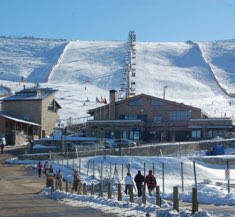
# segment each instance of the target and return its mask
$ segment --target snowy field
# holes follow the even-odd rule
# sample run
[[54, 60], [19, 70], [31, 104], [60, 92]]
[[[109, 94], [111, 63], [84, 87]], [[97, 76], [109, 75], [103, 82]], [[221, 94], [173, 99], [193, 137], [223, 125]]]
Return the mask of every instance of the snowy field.
[[[109, 90], [112, 89], [120, 90], [123, 82], [123, 75], [127, 69], [127, 64], [126, 59], [128, 48], [127, 42], [119, 41], [73, 41], [53, 40], [29, 38], [14, 38], [0, 37], [0, 76], [1, 84], [8, 86], [14, 91], [22, 89], [24, 84], [27, 88], [39, 82], [41, 87], [51, 87], [59, 90], [56, 97], [62, 108], [59, 112], [60, 119], [65, 120], [71, 117], [76, 118], [87, 116], [87, 110], [103, 105], [96, 102], [96, 98], [104, 97], [109, 103]], [[224, 91], [230, 94], [235, 93], [235, 81], [234, 70], [235, 66], [234, 55], [235, 40], [223, 40], [225, 41], [195, 42], [190, 41], [173, 43], [161, 42], [136, 42], [135, 75], [132, 81], [136, 83], [135, 91], [137, 95], [142, 93], [162, 98], [163, 96], [163, 87], [168, 86], [165, 90], [165, 95], [166, 99], [201, 108], [207, 113], [214, 117], [235, 117], [235, 99], [224, 93]], [[20, 82], [22, 77], [24, 77], [24, 82]]]
[[[101, 167], [103, 172], [102, 175], [105, 190], [105, 182], [112, 181], [113, 199], [107, 199], [107, 195], [105, 192], [103, 197], [94, 196], [88, 195], [79, 195], [57, 190], [51, 194], [50, 188], [46, 188], [42, 191], [44, 195], [55, 199], [62, 203], [68, 204], [72, 206], [81, 206], [88, 205], [100, 209], [105, 212], [110, 213], [114, 212], [120, 214], [120, 216], [145, 216], [146, 213], [150, 213], [153, 216], [178, 216], [191, 216], [191, 211], [186, 208], [181, 208], [179, 213], [172, 210], [173, 187], [178, 185], [179, 191], [179, 199], [182, 201], [192, 203], [192, 188], [195, 186], [192, 157], [188, 158], [162, 157], [112, 156], [95, 156], [91, 157], [79, 158], [67, 161], [66, 159], [62, 160], [54, 160], [50, 162], [55, 171], [60, 169], [63, 172], [65, 180], [72, 182], [72, 174], [74, 169], [80, 170], [81, 180], [89, 186], [93, 183], [97, 187], [101, 177]], [[231, 187], [229, 194], [225, 177], [225, 172], [226, 166], [221, 166], [203, 163], [202, 161], [196, 161], [196, 166], [198, 197], [199, 204], [210, 204], [235, 206], [235, 188]], [[157, 182], [160, 187], [162, 202], [162, 208], [155, 205], [156, 203], [155, 197], [150, 197], [147, 193], [147, 205], [141, 204], [141, 198], [138, 198], [136, 191], [134, 191], [134, 203], [129, 203], [129, 197], [123, 193], [123, 202], [117, 201], [117, 184], [122, 183], [122, 189], [124, 192], [124, 183], [122, 177], [126, 177], [127, 169], [126, 165], [130, 165], [130, 171], [133, 178], [140, 169], [144, 175], [144, 164], [147, 175], [149, 169], [153, 170], [157, 179]], [[24, 163], [31, 164], [36, 168], [37, 161], [20, 161], [16, 159], [10, 159], [7, 163]], [[235, 182], [235, 165], [231, 165], [230, 170], [230, 175], [231, 183]], [[217, 216], [201, 210], [196, 216]], [[183, 177], [184, 191], [182, 191], [182, 185], [181, 166], [183, 162]], [[164, 163], [164, 193], [163, 190], [163, 173], [162, 166]], [[227, 158], [234, 158], [234, 155], [226, 155]]]
[[[0, 37], [0, 84], [9, 87], [14, 91], [20, 91], [24, 86], [31, 87], [39, 82], [41, 87], [48, 87], [58, 89], [56, 98], [62, 108], [59, 112], [60, 123], [66, 125], [66, 119], [78, 119], [84, 122], [87, 115], [87, 111], [103, 105], [96, 102], [96, 98], [105, 97], [109, 104], [109, 89], [121, 90], [123, 75], [127, 68], [126, 60], [128, 48], [127, 42], [113, 41], [75, 41], [53, 40], [30, 38], [16, 38]], [[235, 99], [230, 95], [235, 93], [235, 80], [234, 71], [235, 65], [234, 56], [235, 40], [223, 40], [225, 41], [195, 42], [190, 41], [176, 43], [136, 42], [136, 57], [135, 61], [136, 75], [133, 81], [136, 82], [136, 94], [142, 93], [163, 98], [163, 87], [166, 86], [165, 99], [201, 108], [212, 117], [235, 117]], [[86, 205], [98, 208], [109, 213], [113, 211], [121, 216], [144, 216], [149, 213], [153, 216], [190, 216], [191, 212], [183, 207], [178, 214], [172, 210], [172, 204], [168, 201], [172, 198], [173, 186], [179, 186], [179, 199], [190, 203], [192, 196], [192, 188], [195, 184], [194, 179], [192, 156], [187, 158], [151, 157], [129, 157], [93, 156], [95, 157], [75, 159], [67, 164], [81, 167], [81, 177], [87, 184], [98, 183], [100, 179], [98, 168], [103, 164], [103, 178], [112, 179], [114, 191], [116, 182], [123, 182], [121, 168], [124, 164], [124, 175], [126, 171], [126, 164], [130, 164], [132, 177], [140, 170], [144, 172], [144, 162], [146, 166], [146, 172], [154, 166], [154, 170], [163, 200], [162, 208], [157, 207], [152, 197], [147, 196], [147, 204], [144, 206], [140, 204], [140, 199], [135, 196], [135, 202], [131, 204], [125, 195], [122, 202], [118, 202], [115, 198], [111, 200], [103, 198], [72, 194], [58, 191], [51, 194], [50, 189], [44, 188], [43, 192], [47, 197], [52, 197], [62, 203], [66, 203], [75, 206]], [[228, 193], [225, 177], [225, 168], [196, 161], [198, 197], [199, 203], [207, 203], [227, 205], [235, 205], [235, 197], [234, 188]], [[71, 181], [73, 166], [68, 167], [55, 160], [52, 164], [55, 170], [62, 169], [66, 180]], [[118, 176], [113, 177], [114, 167], [110, 170], [110, 163], [113, 167], [116, 163], [118, 170]], [[234, 166], [231, 164], [231, 184], [235, 181]], [[182, 191], [181, 170], [182, 161], [184, 176], [184, 191]], [[214, 216], [210, 213], [201, 212], [193, 216]], [[29, 163], [35, 166], [37, 162], [20, 162], [16, 160], [10, 160], [11, 163]], [[164, 193], [163, 191], [163, 173], [162, 166], [164, 162]], [[95, 165], [94, 176], [93, 178], [93, 161]], [[0, 94], [4, 91], [0, 88]]]

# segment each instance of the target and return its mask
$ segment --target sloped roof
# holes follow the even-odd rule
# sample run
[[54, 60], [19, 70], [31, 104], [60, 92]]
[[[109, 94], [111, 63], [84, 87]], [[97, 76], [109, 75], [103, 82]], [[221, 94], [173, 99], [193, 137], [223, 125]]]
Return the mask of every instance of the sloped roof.
[[19, 101], [24, 100], [22, 101], [29, 100], [41, 100], [47, 97], [52, 94], [56, 93], [58, 90], [50, 88], [39, 88], [36, 87], [32, 88], [26, 88], [20, 91], [15, 93], [14, 95], [6, 97], [0, 100], [3, 101]]
[[[131, 97], [118, 101], [115, 102], [116, 105], [130, 101], [135, 100], [142, 98], [148, 97], [149, 98], [156, 99], [165, 103], [172, 104], [186, 108], [196, 109], [201, 110], [200, 108], [195, 107], [181, 103], [174, 101], [172, 101], [168, 100], [153, 96], [145, 94], [141, 93], [143, 94], [136, 95], [132, 97]], [[108, 105], [106, 105], [92, 109], [88, 110], [88, 114], [92, 113], [97, 110], [101, 110], [99, 109], [102, 108], [109, 107], [109, 103]]]
[[41, 126], [39, 124], [32, 122], [17, 118], [16, 118], [12, 116], [7, 115], [0, 113], [0, 116], [5, 118], [8, 119], [12, 120], [16, 122], [24, 123], [30, 125], [37, 126]]

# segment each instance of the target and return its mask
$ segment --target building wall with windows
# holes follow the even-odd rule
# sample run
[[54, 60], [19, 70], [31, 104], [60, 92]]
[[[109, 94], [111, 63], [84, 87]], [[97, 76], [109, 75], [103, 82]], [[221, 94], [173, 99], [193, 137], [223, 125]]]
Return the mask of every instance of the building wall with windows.
[[[125, 138], [143, 141], [183, 141], [193, 139], [195, 135], [204, 138], [206, 134], [201, 131], [195, 131], [195, 129], [189, 127], [189, 122], [194, 119], [201, 120], [205, 119], [210, 120], [216, 125], [201, 109], [183, 104], [151, 96], [145, 94], [141, 94], [136, 96], [119, 101], [112, 102], [112, 109], [107, 105], [91, 110], [88, 113], [95, 119], [87, 122], [87, 135], [90, 136], [105, 138]], [[228, 126], [224, 128], [225, 131], [229, 130], [232, 125], [231, 121]], [[116, 98], [111, 95], [116, 93], [112, 91], [110, 94], [110, 101]], [[211, 124], [208, 121], [207, 124]]]
[[2, 112], [1, 110], [2, 115], [7, 115], [11, 120], [18, 119], [14, 122], [20, 122], [24, 123], [25, 121], [34, 123], [39, 125], [40, 127], [38, 134], [39, 137], [43, 137], [46, 135], [50, 135], [55, 127], [56, 122], [58, 115], [58, 109], [61, 109], [60, 105], [56, 102], [55, 97], [55, 93], [58, 91], [48, 88], [43, 88], [34, 87], [34, 88], [24, 89], [20, 91], [15, 93], [16, 94], [2, 99]]

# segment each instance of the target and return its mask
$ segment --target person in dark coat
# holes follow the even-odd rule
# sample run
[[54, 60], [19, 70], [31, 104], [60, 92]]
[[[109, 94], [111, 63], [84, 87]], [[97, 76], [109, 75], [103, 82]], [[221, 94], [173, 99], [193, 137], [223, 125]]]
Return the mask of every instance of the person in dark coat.
[[153, 191], [157, 184], [155, 176], [152, 174], [152, 170], [149, 170], [149, 174], [146, 176], [144, 181], [147, 185], [150, 197], [151, 195], [152, 197], [152, 191]]
[[144, 181], [144, 176], [142, 175], [140, 169], [134, 179], [135, 182], [137, 187], [138, 195], [140, 198], [142, 195], [142, 185]]
[[1, 150], [1, 154], [3, 154], [4, 146], [4, 144], [2, 142], [0, 145]]

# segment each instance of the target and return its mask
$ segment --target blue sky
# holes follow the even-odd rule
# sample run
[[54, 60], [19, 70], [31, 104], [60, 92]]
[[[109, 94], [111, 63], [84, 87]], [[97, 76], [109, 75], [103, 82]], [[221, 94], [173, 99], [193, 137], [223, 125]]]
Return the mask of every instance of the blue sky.
[[5, 36], [29, 36], [56, 39], [100, 40], [127, 40], [128, 32], [133, 29], [136, 33], [137, 41], [152, 41], [156, 42], [169, 41], [184, 41], [188, 40], [199, 41], [203, 41], [229, 39], [235, 39], [235, 30], [234, 26], [235, 16], [235, 0], [0, 0], [0, 35]]

